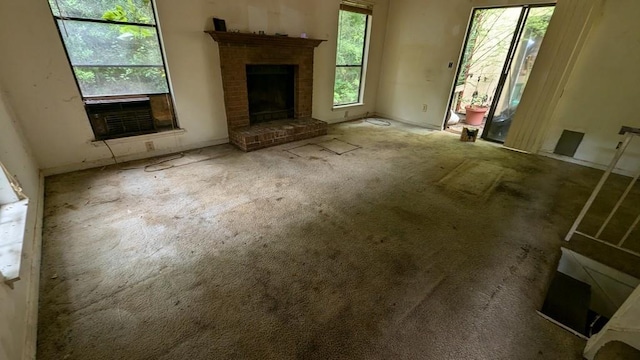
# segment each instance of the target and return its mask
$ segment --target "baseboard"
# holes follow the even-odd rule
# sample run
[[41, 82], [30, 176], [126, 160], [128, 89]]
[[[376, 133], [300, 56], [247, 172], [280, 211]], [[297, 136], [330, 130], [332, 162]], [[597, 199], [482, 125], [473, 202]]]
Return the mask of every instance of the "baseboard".
[[[139, 153], [117, 157], [118, 162], [125, 162], [157, 157], [175, 153], [225, 144], [229, 144], [229, 138], [222, 138], [224, 139], [219, 139], [195, 143], [183, 146], [148, 152]], [[113, 158], [105, 158], [98, 160], [72, 164], [55, 167], [42, 170], [45, 177], [55, 175], [94, 168], [115, 164]]]
[[44, 172], [40, 172], [39, 181], [39, 186], [36, 207], [36, 219], [33, 231], [33, 238], [31, 262], [29, 266], [30, 275], [29, 276], [30, 283], [27, 292], [27, 302], [26, 306], [27, 310], [26, 325], [22, 360], [36, 360], [37, 340], [38, 310], [40, 274], [42, 250], [42, 234], [44, 210], [45, 182]]
[[387, 119], [407, 124], [431, 130], [441, 131], [443, 129], [439, 126], [436, 126], [429, 124], [420, 123], [406, 119], [401, 118], [397, 117], [387, 114], [383, 113], [375, 112], [373, 116]]
[[364, 119], [368, 117], [372, 116], [370, 112], [367, 112], [360, 114], [346, 117], [337, 119], [327, 120], [321, 120], [323, 121], [330, 125], [343, 123], [352, 121], [357, 120]]
[[502, 148], [506, 149], [507, 150], [519, 153], [526, 154], [531, 154], [530, 152], [523, 150], [518, 149], [516, 148], [508, 147], [503, 145]]
[[[582, 160], [577, 159], [565, 156], [559, 155], [545, 151], [539, 151], [538, 155], [551, 158], [562, 161], [571, 163], [604, 171], [608, 168], [608, 165], [604, 165], [588, 161]], [[619, 168], [615, 168], [613, 172], [620, 175], [631, 177], [637, 175], [631, 171]]]

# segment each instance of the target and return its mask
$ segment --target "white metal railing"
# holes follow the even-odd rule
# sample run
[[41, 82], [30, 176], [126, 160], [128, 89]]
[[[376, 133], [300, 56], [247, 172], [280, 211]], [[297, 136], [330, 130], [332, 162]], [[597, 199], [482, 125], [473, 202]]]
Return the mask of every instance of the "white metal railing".
[[585, 237], [616, 248], [633, 255], [640, 257], [640, 253], [624, 247], [624, 245], [633, 231], [640, 223], [640, 213], [631, 226], [622, 238], [616, 243], [612, 243], [599, 238], [615, 215], [637, 182], [640, 177], [640, 169], [618, 201], [608, 216], [595, 235], [591, 235], [578, 231], [578, 228], [604, 186], [607, 180], [613, 171], [634, 137], [640, 136], [640, 128], [622, 127], [619, 134], [625, 136], [613, 159], [581, 211], [570, 230], [565, 238], [566, 241], [570, 241], [574, 234], [578, 234]]

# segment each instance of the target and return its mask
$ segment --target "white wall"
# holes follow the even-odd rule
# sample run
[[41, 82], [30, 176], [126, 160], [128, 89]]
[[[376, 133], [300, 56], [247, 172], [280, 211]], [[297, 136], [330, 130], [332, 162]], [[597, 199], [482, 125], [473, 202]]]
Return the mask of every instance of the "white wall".
[[[310, 37], [328, 39], [316, 50], [313, 116], [332, 123], [344, 119], [345, 110], [350, 110], [350, 116], [374, 112], [379, 70], [381, 63], [388, 0], [378, 0], [374, 11], [373, 30], [364, 106], [337, 111], [332, 111], [332, 101], [339, 0], [324, 1], [304, 0], [251, 0], [223, 1], [189, 0], [181, 1], [157, 0], [157, 8], [175, 100], [176, 110], [180, 126], [188, 131], [184, 134], [154, 139], [156, 152], [146, 153], [144, 141], [114, 142], [112, 147], [117, 156], [124, 160], [226, 142], [228, 138], [217, 44], [203, 31], [212, 29], [212, 16], [226, 19], [228, 28], [249, 31], [285, 32], [295, 37], [305, 31]], [[106, 147], [90, 145], [93, 134], [53, 19], [46, 1], [42, 0], [0, 1], [0, 48], [4, 49], [0, 61], [0, 81], [6, 85], [7, 95], [13, 105], [36, 158], [47, 174], [110, 163], [111, 154]]]
[[[541, 153], [552, 153], [563, 130], [566, 129], [585, 133], [585, 137], [574, 158], [592, 165], [606, 165], [611, 161], [618, 143], [622, 138], [617, 134], [622, 125], [640, 127], [640, 116], [637, 110], [638, 99], [640, 99], [640, 72], [637, 67], [640, 62], [640, 24], [637, 19], [640, 9], [640, 2], [633, 0], [610, 0], [605, 2], [599, 17], [594, 23], [567, 83], [564, 92], [552, 117], [541, 149]], [[618, 167], [623, 171], [633, 173], [638, 171], [640, 156], [640, 139], [635, 138]]]
[[[458, 60], [471, 10], [471, 2], [464, 0], [439, 1], [409, 0], [393, 0], [390, 4], [384, 55], [377, 102], [377, 112], [381, 115], [405, 122], [436, 129], [441, 127]], [[426, 113], [422, 112], [423, 103], [429, 107]], [[455, 62], [454, 68], [447, 68], [448, 62]]]
[[20, 183], [25, 193], [30, 199], [20, 275], [21, 279], [15, 283], [15, 288], [11, 289], [5, 283], [0, 283], [0, 359], [14, 360], [31, 358], [35, 353], [35, 346], [36, 326], [41, 240], [41, 229], [43, 188], [38, 167], [23, 137], [12, 110], [5, 98], [5, 94], [0, 85], [0, 160]]
[[[473, 7], [485, 7], [531, 3], [548, 3], [554, 1], [466, 0], [451, 0], [447, 1], [427, 0], [394, 0], [390, 3], [382, 70], [377, 101], [377, 112], [381, 115], [405, 122], [441, 130], [468, 24]], [[427, 104], [427, 112], [422, 112], [423, 104]], [[449, 61], [454, 63], [453, 68], [448, 68]]]

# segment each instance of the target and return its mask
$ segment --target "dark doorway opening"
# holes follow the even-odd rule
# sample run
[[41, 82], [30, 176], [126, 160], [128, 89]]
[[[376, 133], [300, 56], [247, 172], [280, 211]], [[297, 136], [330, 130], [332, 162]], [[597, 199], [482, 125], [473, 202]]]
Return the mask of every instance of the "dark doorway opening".
[[250, 121], [251, 125], [264, 122], [282, 119], [292, 119], [296, 115], [294, 110], [295, 104], [294, 92], [295, 69], [295, 65], [246, 65]]

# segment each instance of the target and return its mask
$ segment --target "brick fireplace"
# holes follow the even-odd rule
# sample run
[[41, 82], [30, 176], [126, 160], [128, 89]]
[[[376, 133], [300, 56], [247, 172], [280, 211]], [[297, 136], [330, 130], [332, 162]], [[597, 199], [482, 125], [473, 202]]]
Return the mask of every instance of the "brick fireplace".
[[[313, 59], [315, 47], [319, 46], [323, 40], [226, 32], [207, 31], [219, 45], [219, 49], [225, 104], [230, 141], [244, 151], [248, 151], [327, 134], [327, 124], [312, 118], [313, 76]], [[272, 86], [269, 88], [259, 88], [262, 86]]]

